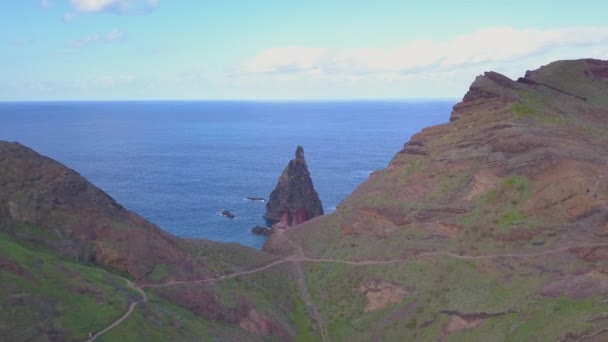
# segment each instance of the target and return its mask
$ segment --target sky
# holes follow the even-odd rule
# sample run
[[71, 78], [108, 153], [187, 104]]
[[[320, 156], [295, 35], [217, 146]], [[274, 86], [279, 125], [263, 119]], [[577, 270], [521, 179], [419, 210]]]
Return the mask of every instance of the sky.
[[408, 99], [461, 98], [477, 75], [492, 70], [516, 78], [553, 60], [591, 57], [608, 60], [608, 1], [558, 0], [467, 1], [317, 0], [298, 1], [252, 0], [0, 0], [0, 47], [0, 101], [65, 100], [193, 100]]

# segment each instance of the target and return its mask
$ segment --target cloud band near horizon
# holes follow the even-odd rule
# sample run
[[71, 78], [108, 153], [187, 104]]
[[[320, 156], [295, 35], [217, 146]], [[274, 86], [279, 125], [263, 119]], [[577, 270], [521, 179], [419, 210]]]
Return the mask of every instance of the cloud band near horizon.
[[[410, 41], [393, 48], [373, 48], [335, 49], [319, 47], [293, 46], [276, 47], [265, 50], [252, 58], [239, 68], [241, 72], [252, 74], [299, 74], [317, 77], [327, 75], [359, 76], [369, 74], [386, 74], [401, 75], [429, 71], [444, 71], [490, 63], [497, 63], [526, 58], [548, 53], [559, 48], [583, 48], [593, 46], [608, 45], [608, 26], [606, 27], [585, 27], [542, 30], [533, 29], [519, 30], [509, 27], [489, 27], [442, 42], [421, 39]], [[590, 57], [608, 58], [608, 55]]]

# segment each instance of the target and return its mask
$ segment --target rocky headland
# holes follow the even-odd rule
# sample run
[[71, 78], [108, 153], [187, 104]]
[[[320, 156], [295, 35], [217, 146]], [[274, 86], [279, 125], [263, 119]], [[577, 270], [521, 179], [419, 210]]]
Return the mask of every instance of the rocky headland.
[[[337, 207], [336, 212], [304, 223], [268, 239], [263, 249], [281, 255], [303, 253], [309, 257], [328, 260], [348, 260], [349, 264], [321, 269], [307, 268], [320, 289], [315, 298], [333, 326], [371, 317], [363, 312], [367, 309], [379, 314], [370, 324], [358, 323], [331, 335], [334, 340], [451, 340], [484, 341], [488, 339], [567, 341], [605, 340], [608, 336], [608, 321], [604, 321], [608, 291], [608, 61], [586, 59], [553, 62], [514, 81], [493, 71], [477, 77], [462, 101], [455, 105], [449, 123], [427, 128], [412, 137], [383, 170], [375, 172]], [[360, 306], [347, 303], [367, 295]], [[365, 284], [386, 284], [376, 291]], [[360, 291], [349, 289], [352, 284], [361, 286]]]

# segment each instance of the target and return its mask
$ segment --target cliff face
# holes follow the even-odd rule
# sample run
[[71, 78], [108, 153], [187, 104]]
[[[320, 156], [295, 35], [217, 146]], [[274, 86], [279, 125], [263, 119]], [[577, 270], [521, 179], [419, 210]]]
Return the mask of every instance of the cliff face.
[[266, 212], [264, 217], [272, 223], [278, 223], [281, 227], [285, 227], [300, 224], [312, 218], [323, 215], [323, 210], [321, 202], [317, 193], [314, 188], [304, 155], [304, 151], [302, 147], [298, 145], [295, 155], [295, 159], [291, 160], [279, 178], [277, 186], [270, 195], [269, 199], [266, 205]]
[[[476, 78], [461, 102], [455, 105], [449, 123], [427, 128], [412, 137], [383, 170], [375, 172], [338, 207], [336, 212], [302, 224], [280, 236], [271, 236], [265, 246], [266, 250], [285, 255], [298, 252], [289, 242], [298, 241], [305, 255], [322, 259], [346, 259], [356, 263], [377, 265], [373, 275], [363, 273], [362, 268], [334, 265], [331, 272], [310, 271], [324, 292], [317, 298], [321, 303], [344, 297], [338, 284], [360, 287], [361, 291], [347, 291], [347, 298], [360, 298], [370, 306], [383, 308], [375, 322], [360, 329], [369, 339], [400, 340], [449, 340], [485, 340], [489, 334], [508, 340], [585, 340], [590, 337], [606, 340], [606, 321], [584, 321], [581, 317], [596, 317], [599, 313], [592, 304], [608, 296], [608, 61], [594, 60], [557, 61], [527, 74], [516, 81], [494, 72], [488, 72]], [[327, 311], [331, 322], [361, 321], [366, 315], [359, 309], [345, 308], [338, 312]], [[396, 298], [401, 304], [389, 305], [374, 294], [385, 291], [385, 298]], [[357, 334], [345, 332], [332, 337], [338, 340], [356, 339]], [[410, 329], [388, 328], [392, 322], [407, 323]], [[374, 292], [371, 284], [386, 284]]]
[[[528, 71], [525, 76], [516, 81], [494, 72], [488, 72], [476, 78], [461, 102], [455, 105], [449, 123], [427, 128], [412, 137], [393, 158], [386, 169], [374, 173], [338, 207], [337, 212], [298, 229], [304, 234], [329, 226], [340, 231], [341, 236], [387, 238], [397, 233], [412, 230], [437, 234], [442, 242], [454, 249], [453, 241], [458, 241], [458, 252], [479, 251], [491, 247], [485, 243], [499, 243], [498, 247], [507, 249], [550, 233], [543, 243], [554, 245], [574, 240], [592, 241], [608, 227], [607, 195], [608, 133], [608, 62], [599, 60], [557, 61], [534, 71]], [[338, 241], [326, 240], [321, 245], [334, 244]], [[570, 227], [556, 235], [557, 228]], [[367, 250], [371, 256], [380, 250]]]

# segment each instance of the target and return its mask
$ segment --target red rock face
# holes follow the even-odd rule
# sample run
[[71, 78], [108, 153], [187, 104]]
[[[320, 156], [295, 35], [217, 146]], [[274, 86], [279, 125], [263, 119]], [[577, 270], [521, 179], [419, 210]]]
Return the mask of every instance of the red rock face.
[[603, 78], [608, 78], [608, 68], [600, 68], [596, 69], [592, 69], [591, 72], [594, 75], [592, 76]]
[[294, 217], [292, 222], [292, 226], [295, 225], [300, 224], [308, 220], [308, 215], [306, 209], [307, 208], [301, 208], [299, 209], [298, 209]]
[[289, 208], [285, 207], [283, 210], [283, 214], [281, 216], [279, 223], [282, 227], [286, 227], [289, 226]]

